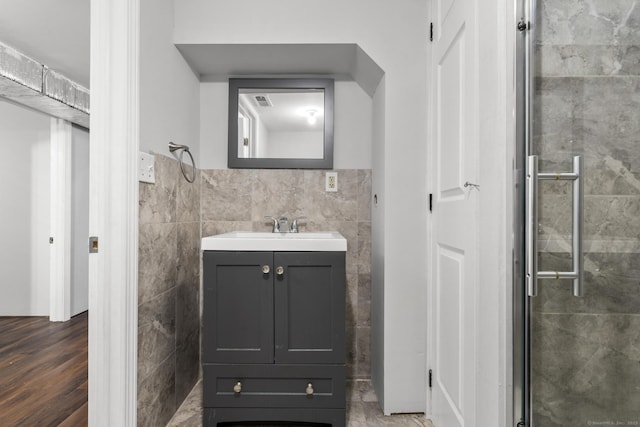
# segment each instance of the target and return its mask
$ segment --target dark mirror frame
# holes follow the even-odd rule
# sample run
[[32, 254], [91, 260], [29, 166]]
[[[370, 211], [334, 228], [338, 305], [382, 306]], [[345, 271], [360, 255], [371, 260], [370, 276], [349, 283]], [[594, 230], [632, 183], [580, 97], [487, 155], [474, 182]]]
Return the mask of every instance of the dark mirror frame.
[[[334, 80], [318, 78], [261, 78], [257, 79], [231, 78], [229, 82], [229, 107], [228, 130], [228, 168], [270, 169], [333, 169], [334, 122]], [[238, 97], [240, 89], [324, 89], [324, 154], [322, 159], [258, 158], [239, 158], [237, 146], [238, 136]]]

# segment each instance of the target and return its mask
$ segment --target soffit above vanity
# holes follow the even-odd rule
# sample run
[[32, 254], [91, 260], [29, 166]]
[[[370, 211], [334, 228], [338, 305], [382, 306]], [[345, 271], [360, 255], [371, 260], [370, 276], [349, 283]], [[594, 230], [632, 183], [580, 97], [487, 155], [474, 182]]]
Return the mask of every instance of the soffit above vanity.
[[337, 80], [352, 80], [357, 82], [366, 93], [372, 97], [385, 72], [356, 44], [176, 44], [176, 46], [192, 69], [199, 75], [201, 81], [220, 81], [232, 77], [279, 76], [284, 77], [319, 75], [332, 77]]

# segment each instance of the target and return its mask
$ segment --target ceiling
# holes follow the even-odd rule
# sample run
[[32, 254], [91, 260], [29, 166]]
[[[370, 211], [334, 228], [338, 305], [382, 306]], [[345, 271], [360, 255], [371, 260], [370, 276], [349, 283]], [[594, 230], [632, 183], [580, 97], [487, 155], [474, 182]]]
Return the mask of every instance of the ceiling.
[[84, 86], [89, 88], [90, 39], [90, 0], [0, 0], [0, 41]]
[[[300, 74], [329, 75], [339, 79], [355, 80], [369, 95], [373, 94], [384, 72], [370, 57], [355, 44], [248, 45], [178, 44], [177, 47], [202, 80], [216, 80], [231, 76]], [[84, 86], [89, 88], [90, 36], [90, 0], [0, 0], [0, 41], [12, 47]]]
[[[240, 88], [239, 98], [251, 106], [251, 110], [257, 114], [264, 125], [271, 132], [322, 132], [324, 124], [324, 93], [320, 91], [309, 91], [305, 90], [285, 92], [277, 89], [252, 90]], [[271, 105], [267, 107], [260, 106], [255, 99], [256, 94], [269, 98]], [[311, 109], [316, 117], [316, 121], [312, 124], [308, 120]]]

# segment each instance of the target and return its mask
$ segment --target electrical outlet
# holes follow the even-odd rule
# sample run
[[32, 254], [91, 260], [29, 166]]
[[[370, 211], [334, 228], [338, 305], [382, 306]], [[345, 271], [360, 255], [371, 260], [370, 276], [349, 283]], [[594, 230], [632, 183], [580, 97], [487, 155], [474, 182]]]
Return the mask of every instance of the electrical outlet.
[[338, 190], [338, 173], [336, 172], [328, 172], [326, 173], [325, 188], [326, 192], [337, 192]]
[[139, 170], [138, 174], [139, 178], [139, 181], [149, 183], [155, 183], [155, 164], [154, 166], [155, 159], [153, 155], [143, 152], [139, 152]]

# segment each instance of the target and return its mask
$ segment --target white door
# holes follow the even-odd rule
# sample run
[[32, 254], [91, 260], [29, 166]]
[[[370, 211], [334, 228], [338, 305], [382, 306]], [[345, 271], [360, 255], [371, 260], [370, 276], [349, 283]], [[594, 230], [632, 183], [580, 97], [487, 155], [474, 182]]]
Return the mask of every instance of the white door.
[[88, 310], [89, 253], [88, 248], [89, 226], [89, 182], [90, 178], [89, 169], [89, 131], [75, 126], [72, 129], [72, 153], [71, 157], [72, 165], [71, 200], [72, 204], [71, 209], [71, 264], [70, 315], [74, 316]]
[[480, 190], [471, 184], [477, 184], [477, 96], [478, 92], [476, 30], [476, 0], [432, 0], [433, 38], [431, 65], [431, 138], [432, 143], [431, 186], [434, 198], [430, 252], [431, 259], [430, 338], [430, 368], [432, 372], [431, 405], [430, 415], [437, 427], [475, 426], [476, 402], [475, 394], [476, 358], [475, 330], [477, 274], [477, 202]]
[[51, 166], [50, 183], [51, 189], [50, 214], [51, 218], [50, 235], [53, 239], [50, 245], [50, 304], [49, 313], [51, 321], [67, 321], [71, 317], [87, 310], [88, 304], [89, 259], [88, 253], [89, 217], [89, 132], [83, 129], [73, 127], [71, 123], [61, 119], [51, 118]]

